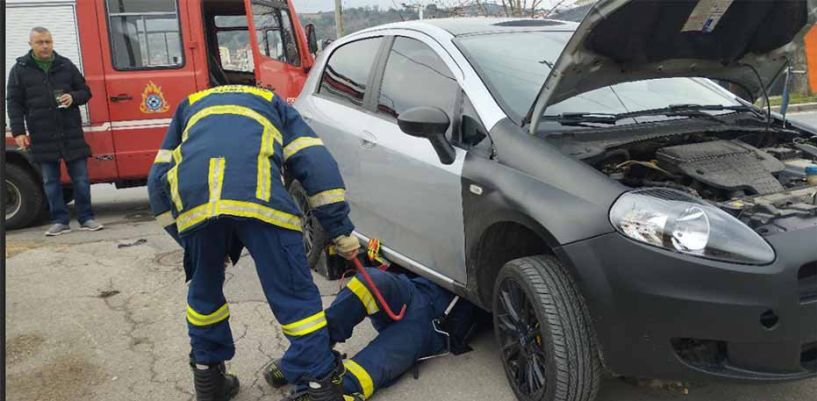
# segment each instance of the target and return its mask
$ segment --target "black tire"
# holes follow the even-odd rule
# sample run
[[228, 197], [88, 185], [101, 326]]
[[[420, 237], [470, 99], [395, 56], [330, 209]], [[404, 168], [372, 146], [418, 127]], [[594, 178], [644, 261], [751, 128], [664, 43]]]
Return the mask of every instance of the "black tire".
[[10, 229], [15, 229], [30, 226], [39, 220], [43, 209], [48, 207], [41, 184], [36, 174], [30, 170], [15, 164], [6, 164], [6, 175], [5, 179], [6, 189], [6, 203], [4, 206], [6, 210], [6, 226]]
[[592, 401], [597, 394], [601, 371], [593, 332], [588, 311], [581, 295], [573, 280], [559, 261], [552, 256], [534, 256], [512, 260], [503, 266], [495, 283], [493, 298], [494, 329], [506, 375], [517, 398], [522, 401]]
[[300, 210], [303, 216], [301, 220], [303, 230], [304, 244], [307, 257], [310, 268], [315, 268], [320, 260], [322, 253], [328, 242], [328, 234], [323, 228], [318, 220], [312, 213], [309, 203], [309, 197], [306, 191], [301, 184], [296, 179], [289, 183], [288, 189], [290, 196], [294, 199]]

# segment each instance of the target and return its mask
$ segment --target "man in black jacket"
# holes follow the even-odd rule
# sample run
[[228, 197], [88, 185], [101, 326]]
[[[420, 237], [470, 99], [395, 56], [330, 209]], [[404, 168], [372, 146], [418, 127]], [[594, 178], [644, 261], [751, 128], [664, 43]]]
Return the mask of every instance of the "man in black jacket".
[[10, 71], [7, 94], [7, 107], [12, 134], [18, 146], [23, 149], [30, 149], [32, 159], [41, 166], [45, 191], [53, 224], [46, 233], [48, 237], [70, 232], [69, 216], [64, 202], [60, 176], [60, 159], [64, 160], [73, 185], [77, 215], [81, 230], [98, 231], [103, 226], [95, 221], [91, 206], [90, 185], [87, 168], [87, 159], [91, 153], [83, 135], [81, 115], [79, 106], [87, 103], [91, 97], [90, 90], [78, 69], [70, 60], [54, 52], [52, 36], [46, 28], [38, 27], [32, 29], [29, 43], [32, 49], [27, 55], [20, 57]]

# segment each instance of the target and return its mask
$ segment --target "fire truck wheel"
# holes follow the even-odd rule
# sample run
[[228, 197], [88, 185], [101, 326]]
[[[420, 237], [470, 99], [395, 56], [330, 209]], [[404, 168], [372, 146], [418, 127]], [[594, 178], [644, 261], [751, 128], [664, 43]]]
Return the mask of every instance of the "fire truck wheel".
[[303, 216], [301, 220], [303, 233], [305, 250], [310, 267], [314, 269], [317, 265], [320, 259], [322, 252], [328, 243], [327, 233], [323, 228], [318, 220], [313, 214], [308, 201], [309, 197], [306, 191], [301, 184], [296, 179], [289, 183], [288, 190], [290, 194], [295, 201], [301, 211]]
[[35, 174], [28, 169], [23, 168], [15, 164], [6, 164], [5, 214], [6, 226], [10, 229], [26, 227], [35, 223], [40, 216], [41, 210], [46, 207], [45, 196], [40, 183]]

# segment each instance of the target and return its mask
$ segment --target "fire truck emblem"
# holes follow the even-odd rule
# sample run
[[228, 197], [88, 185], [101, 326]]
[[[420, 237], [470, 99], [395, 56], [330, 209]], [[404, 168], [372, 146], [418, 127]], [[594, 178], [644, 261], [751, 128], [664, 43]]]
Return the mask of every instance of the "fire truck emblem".
[[140, 109], [142, 113], [162, 113], [169, 110], [170, 106], [166, 100], [160, 87], [156, 85], [151, 80], [146, 87], [142, 95], [142, 102], [140, 105]]

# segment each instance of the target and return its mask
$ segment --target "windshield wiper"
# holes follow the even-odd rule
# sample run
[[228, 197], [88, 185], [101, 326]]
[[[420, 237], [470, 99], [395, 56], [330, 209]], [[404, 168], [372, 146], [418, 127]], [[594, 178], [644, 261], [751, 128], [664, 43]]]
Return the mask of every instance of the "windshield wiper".
[[567, 112], [556, 115], [544, 115], [541, 120], [559, 122], [561, 125], [572, 126], [587, 124], [598, 124], [615, 125], [619, 119], [616, 114], [604, 113]]
[[716, 116], [707, 113], [704, 111], [724, 111], [747, 112], [756, 113], [753, 107], [744, 105], [733, 105], [729, 106], [717, 105], [679, 104], [660, 108], [614, 114], [610, 113], [571, 112], [554, 115], [544, 115], [541, 120], [558, 122], [562, 125], [572, 126], [576, 126], [588, 124], [595, 124], [614, 125], [619, 121], [630, 118], [650, 116], [685, 117], [700, 117], [709, 119], [719, 123], [726, 123], [723, 120]]
[[721, 123], [725, 122], [716, 116], [707, 113], [704, 111], [727, 111], [744, 112], [746, 111], [753, 112], [753, 108], [742, 105], [734, 105], [730, 106], [718, 105], [679, 104], [678, 104], [662, 108], [644, 110], [619, 114], [616, 116], [620, 119], [637, 117], [661, 115], [671, 117], [703, 117]]

